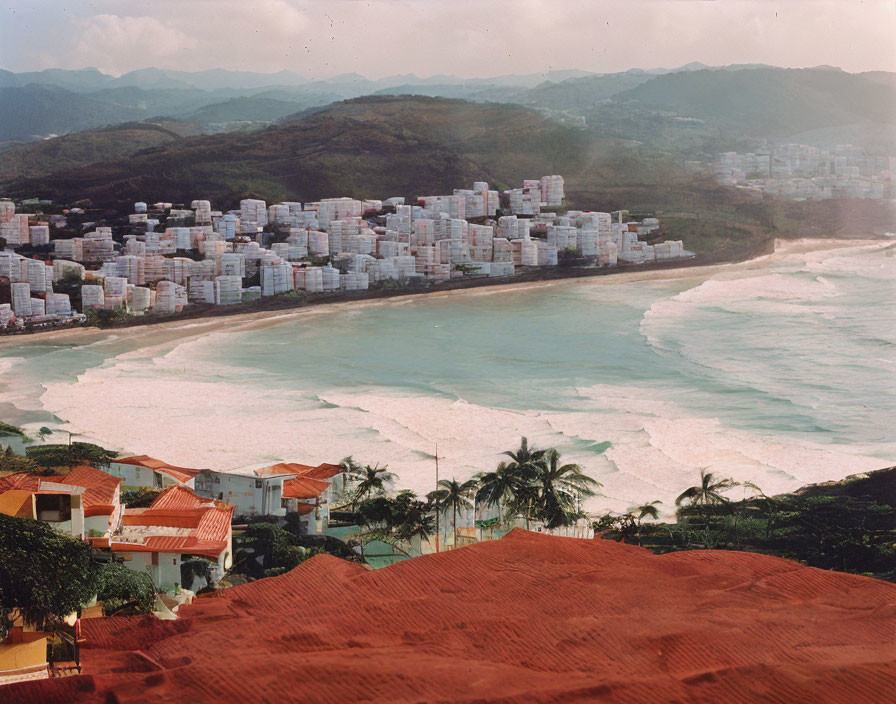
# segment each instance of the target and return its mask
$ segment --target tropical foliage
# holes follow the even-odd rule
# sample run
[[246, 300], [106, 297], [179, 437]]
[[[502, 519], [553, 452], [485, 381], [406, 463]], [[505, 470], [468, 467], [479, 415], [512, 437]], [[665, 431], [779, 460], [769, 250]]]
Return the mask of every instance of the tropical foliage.
[[[594, 529], [605, 538], [628, 541], [636, 539], [646, 548], [658, 553], [705, 548], [720, 548], [773, 554], [821, 568], [873, 575], [896, 582], [896, 468], [888, 468], [833, 483], [809, 486], [791, 494], [768, 496], [754, 484], [745, 481], [741, 486], [755, 493], [740, 500], [726, 500], [717, 487], [723, 483], [727, 490], [737, 485], [730, 480], [719, 480], [704, 473], [699, 484], [687, 490], [677, 512], [678, 523], [638, 523], [639, 507], [619, 516], [608, 514], [594, 522]], [[700, 502], [704, 492], [709, 498]]]
[[27, 457], [42, 467], [49, 468], [55, 467], [70, 466], [81, 463], [100, 467], [108, 465], [114, 454], [98, 445], [77, 441], [70, 444], [46, 444], [29, 447], [26, 451]]
[[290, 571], [318, 551], [301, 546], [298, 537], [274, 523], [266, 522], [256, 522], [248, 525], [242, 533], [235, 536], [235, 544], [236, 562], [245, 574], [253, 577], [274, 576]]
[[17, 454], [13, 450], [11, 446], [7, 446], [6, 450], [0, 453], [0, 472], [19, 473], [35, 473], [39, 472], [41, 468], [33, 461]]
[[478, 489], [475, 497], [486, 506], [500, 506], [508, 517], [521, 516], [529, 526], [531, 521], [542, 521], [547, 529], [571, 525], [582, 515], [580, 504], [581, 500], [594, 495], [600, 484], [583, 473], [578, 464], [562, 464], [560, 460], [561, 454], [555, 449], [538, 450], [529, 447], [527, 438], [523, 437], [517, 450], [504, 452], [512, 461], [500, 463], [495, 471], [478, 475]]
[[473, 504], [468, 498], [474, 494], [477, 483], [472, 479], [462, 483], [454, 479], [449, 480], [441, 480], [437, 483], [439, 488], [427, 495], [429, 502], [434, 506], [437, 513], [450, 510], [452, 514], [452, 528], [454, 536], [453, 544], [457, 547], [457, 516], [458, 510], [464, 510], [473, 509]]
[[29, 519], [10, 517], [0, 514], [0, 621], [4, 621], [11, 610], [17, 609], [27, 621], [39, 627], [51, 626], [91, 600], [97, 592], [98, 569], [92, 558], [92, 550], [86, 543], [56, 531], [48, 524]]
[[104, 565], [98, 570], [97, 589], [97, 599], [103, 603], [105, 613], [110, 614], [128, 607], [143, 612], [151, 612], [155, 601], [156, 591], [151, 579], [147, 573], [129, 569], [123, 563], [113, 562]]

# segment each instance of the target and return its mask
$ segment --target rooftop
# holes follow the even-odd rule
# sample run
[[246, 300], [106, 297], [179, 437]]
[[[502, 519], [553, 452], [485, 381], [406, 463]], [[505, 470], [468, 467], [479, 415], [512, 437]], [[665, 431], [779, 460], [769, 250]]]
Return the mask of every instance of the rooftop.
[[895, 653], [892, 638], [895, 585], [870, 578], [816, 569], [783, 559], [749, 553], [701, 550], [660, 555], [612, 541], [563, 538], [517, 530], [500, 540], [410, 560], [376, 571], [326, 555], [315, 556], [288, 573], [202, 596], [179, 609], [179, 620], [162, 622], [146, 617], [114, 617], [84, 622], [83, 676], [10, 686], [9, 695], [16, 702], [102, 702], [111, 691], [119, 702], [222, 701], [334, 701], [403, 702], [442, 701], [679, 703], [684, 702], [889, 702]]

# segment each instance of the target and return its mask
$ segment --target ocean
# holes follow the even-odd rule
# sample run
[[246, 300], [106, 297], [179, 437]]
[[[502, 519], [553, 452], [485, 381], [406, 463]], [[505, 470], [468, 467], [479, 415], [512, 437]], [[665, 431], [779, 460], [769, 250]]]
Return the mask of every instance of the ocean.
[[432, 489], [437, 450], [441, 476], [462, 479], [493, 468], [525, 436], [537, 447], [557, 447], [566, 462], [576, 462], [604, 486], [586, 507], [597, 513], [658, 499], [666, 516], [674, 511], [674, 497], [698, 479], [700, 469], [758, 485], [768, 494], [895, 464], [896, 444], [892, 430], [896, 409], [896, 242], [876, 242], [819, 250], [801, 243], [749, 263], [662, 280], [615, 282], [613, 276], [513, 289], [480, 289], [447, 296], [405, 298], [356, 307], [323, 307], [262, 326], [193, 335], [189, 326], [159, 335], [148, 329], [85, 333], [74, 338], [31, 339], [0, 349], [0, 419], [36, 428], [60, 427], [115, 448], [146, 454], [180, 465], [226, 469], [282, 460], [306, 463], [335, 462], [349, 455], [362, 462], [386, 464], [398, 477], [397, 485], [422, 493]]

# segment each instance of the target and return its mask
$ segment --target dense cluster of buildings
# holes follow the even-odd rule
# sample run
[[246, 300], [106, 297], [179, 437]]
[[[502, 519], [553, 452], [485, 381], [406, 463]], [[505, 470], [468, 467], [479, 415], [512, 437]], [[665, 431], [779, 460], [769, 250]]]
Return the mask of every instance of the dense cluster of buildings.
[[[364, 200], [342, 197], [306, 203], [283, 202], [270, 205], [258, 199], [242, 199], [239, 210], [216, 211], [207, 200], [194, 200], [189, 209], [173, 208], [171, 203], [136, 203], [126, 225], [115, 228], [91, 223], [92, 230], [76, 236], [53, 236], [66, 225], [64, 215], [47, 217], [16, 213], [12, 201], [0, 201], [0, 233], [7, 245], [0, 253], [0, 327], [74, 315], [92, 309], [120, 309], [139, 316], [149, 311], [166, 314], [176, 313], [192, 303], [230, 305], [261, 297], [299, 291], [311, 293], [364, 290], [387, 281], [407, 285], [443, 282], [469, 276], [506, 277], [532, 267], [556, 266], [570, 256], [583, 265], [611, 267], [621, 262], [642, 263], [685, 256], [681, 241], [645, 242], [642, 238], [659, 230], [658, 219], [624, 223], [621, 213], [558, 211], [564, 200], [564, 179], [559, 175], [524, 181], [521, 187], [499, 193], [483, 181], [449, 195], [422, 196], [410, 205], [402, 198]], [[79, 305], [74, 305], [68, 294], [54, 292], [54, 283], [66, 278], [82, 281]]]
[[896, 175], [896, 157], [867, 155], [863, 149], [852, 145], [839, 145], [830, 151], [799, 144], [784, 144], [750, 153], [725, 152], [719, 155], [714, 166], [716, 175], [722, 183], [742, 188], [758, 197], [766, 196], [804, 200], [818, 200], [838, 198], [881, 199], [892, 197], [892, 184]]

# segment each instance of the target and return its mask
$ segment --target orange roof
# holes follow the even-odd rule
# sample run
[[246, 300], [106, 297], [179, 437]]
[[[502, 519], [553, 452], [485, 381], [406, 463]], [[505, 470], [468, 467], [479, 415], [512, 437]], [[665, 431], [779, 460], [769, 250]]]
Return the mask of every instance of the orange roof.
[[285, 482], [284, 481], [282, 497], [296, 499], [309, 499], [319, 497], [329, 486], [329, 482], [304, 476], [299, 476]]
[[14, 517], [33, 518], [32, 511], [31, 497], [33, 492], [20, 489], [12, 489], [0, 494], [0, 513], [9, 516]]
[[117, 463], [141, 466], [166, 474], [177, 481], [183, 483], [194, 477], [204, 469], [187, 468], [171, 465], [160, 460], [144, 455], [121, 458], [117, 458], [113, 461]]
[[330, 479], [343, 471], [342, 466], [325, 463], [315, 466], [297, 463], [278, 463], [273, 465], [255, 470], [254, 474], [259, 477], [266, 476], [274, 476], [286, 474], [291, 474], [295, 476], [307, 477], [315, 479]]
[[125, 509], [122, 519], [123, 526], [138, 526], [166, 528], [180, 528], [189, 532], [181, 535], [150, 535], [141, 542], [117, 542], [114, 535], [111, 544], [105, 542], [97, 544], [118, 551], [169, 552], [202, 555], [216, 558], [227, 546], [230, 535], [232, 517], [235, 507], [222, 501], [202, 498], [186, 487], [174, 486], [161, 493], [149, 508]]
[[295, 513], [302, 515], [306, 515], [310, 513], [315, 510], [315, 505], [308, 503], [298, 503], [296, 509]]
[[299, 475], [314, 469], [314, 466], [296, 463], [278, 463], [269, 466], [254, 470], [254, 474], [260, 477], [267, 476], [290, 475]]
[[65, 491], [52, 485], [57, 485], [62, 484], [62, 477], [56, 476], [43, 477], [27, 473], [17, 473], [0, 478], [0, 495], [12, 490], [20, 490], [35, 494], [66, 494], [77, 493], [72, 486], [73, 491]]
[[342, 473], [344, 469], [340, 466], [326, 463], [323, 463], [312, 469], [304, 475], [311, 478], [324, 480], [329, 479]]
[[219, 500], [201, 497], [189, 488], [182, 486], [173, 486], [163, 491], [153, 502], [150, 508], [154, 510], [163, 509], [192, 509], [213, 507], [215, 506], [223, 508], [230, 507], [231, 505]]
[[74, 468], [66, 475], [58, 478], [57, 482], [63, 484], [83, 487], [85, 490], [82, 496], [85, 516], [102, 515], [108, 515], [113, 512], [117, 503], [118, 488], [122, 480], [93, 467], [82, 465]]

